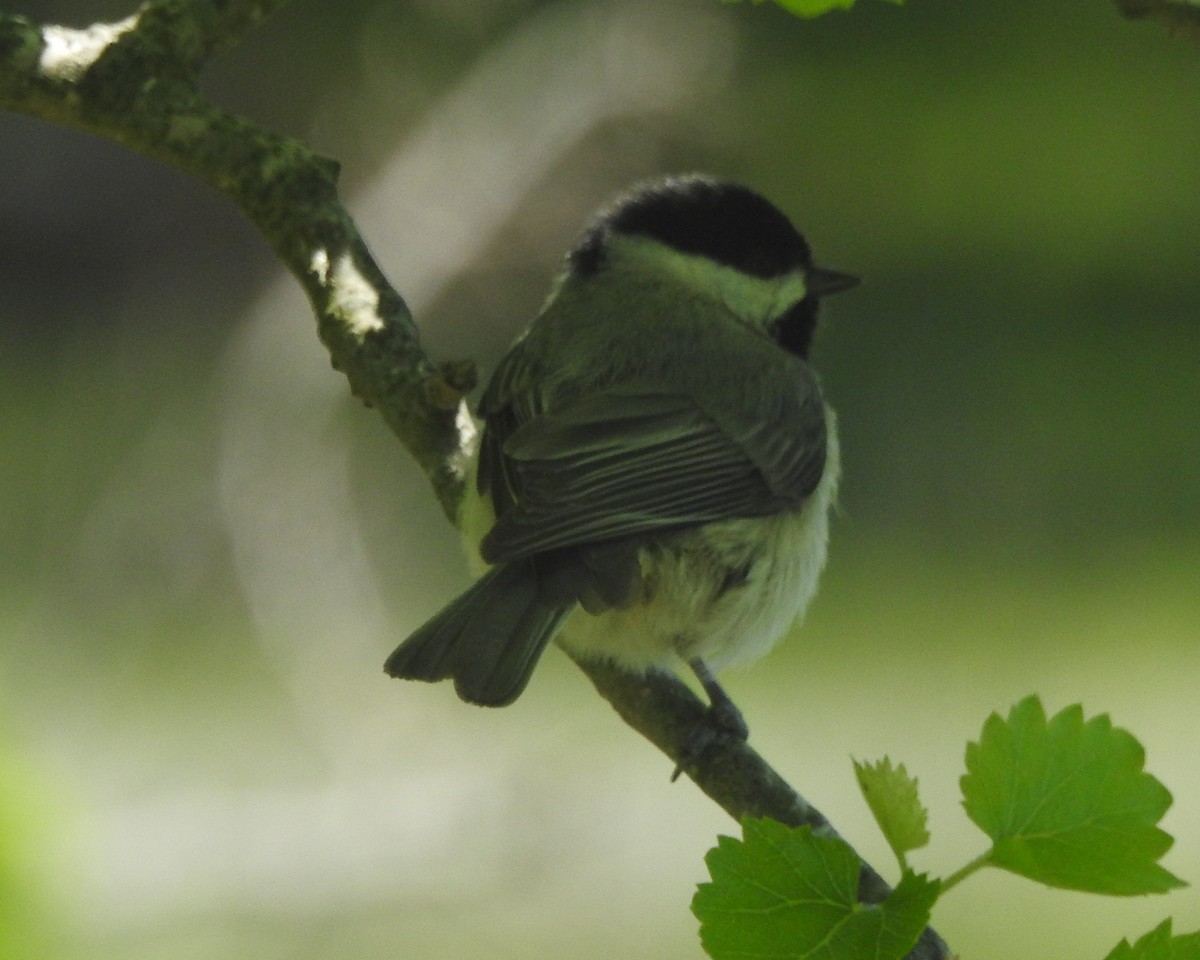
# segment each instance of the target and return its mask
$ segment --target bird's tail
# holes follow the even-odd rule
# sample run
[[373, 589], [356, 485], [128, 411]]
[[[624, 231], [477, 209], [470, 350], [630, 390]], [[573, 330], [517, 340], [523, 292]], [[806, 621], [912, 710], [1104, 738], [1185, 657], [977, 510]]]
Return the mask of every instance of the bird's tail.
[[532, 560], [517, 560], [492, 569], [402, 643], [386, 661], [385, 671], [393, 677], [433, 682], [453, 677], [457, 694], [467, 702], [488, 706], [504, 706], [514, 701], [524, 689], [543, 650], [575, 605], [558, 598], [551, 600], [542, 595], [537, 571]]

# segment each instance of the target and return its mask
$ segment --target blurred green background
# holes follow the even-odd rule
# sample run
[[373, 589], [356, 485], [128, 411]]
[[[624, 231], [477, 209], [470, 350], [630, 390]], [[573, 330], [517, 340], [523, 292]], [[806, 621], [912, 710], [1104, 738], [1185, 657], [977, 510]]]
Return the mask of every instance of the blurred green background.
[[[207, 72], [212, 97], [343, 162], [346, 199], [438, 357], [476, 357], [485, 373], [533, 312], [585, 215], [616, 190], [647, 174], [699, 169], [748, 181], [795, 217], [824, 264], [863, 275], [862, 288], [828, 306], [815, 355], [842, 427], [845, 476], [830, 565], [806, 626], [763, 663], [727, 677], [761, 751], [887, 873], [890, 859], [854, 789], [849, 759], [891, 755], [919, 776], [935, 839], [916, 865], [943, 874], [984, 848], [956, 801], [962, 749], [987, 715], [1036, 690], [1052, 712], [1075, 700], [1137, 733], [1177, 802], [1164, 824], [1178, 839], [1164, 863], [1184, 879], [1200, 880], [1200, 750], [1196, 747], [1200, 624], [1200, 116], [1200, 51], [1154, 26], [1123, 21], [1108, 2], [913, 0], [905, 7], [864, 0], [853, 13], [800, 22], [774, 8], [696, 0], [297, 2]], [[114, 146], [27, 117], [0, 115], [0, 957], [111, 958], [700, 958], [689, 901], [714, 835], [736, 827], [615, 718], [566, 658], [551, 650], [524, 698], [504, 712], [465, 707], [447, 689], [387, 681], [379, 667], [394, 644], [467, 582], [455, 538], [406, 454], [329, 368], [301, 293], [222, 196]], [[1173, 914], [1179, 932], [1200, 928], [1200, 898], [1188, 889], [1165, 898], [1099, 901], [992, 875], [954, 891], [934, 921], [957, 952], [973, 958], [1096, 958]], [[129, 14], [132, 3], [11, 0], [7, 9], [76, 25]]]

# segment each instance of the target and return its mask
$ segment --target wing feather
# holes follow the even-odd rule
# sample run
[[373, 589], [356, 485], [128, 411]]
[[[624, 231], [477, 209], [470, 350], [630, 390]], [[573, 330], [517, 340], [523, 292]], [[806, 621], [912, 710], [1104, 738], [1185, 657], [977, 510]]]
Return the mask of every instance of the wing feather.
[[[690, 395], [626, 383], [574, 400], [491, 437], [490, 472], [500, 472], [506, 491], [496, 523], [482, 543], [483, 558], [495, 563], [558, 548], [583, 545], [646, 532], [733, 518], [766, 515], [803, 499], [819, 479], [825, 444], [823, 406], [810, 404], [806, 421], [773, 431], [758, 424], [723, 424]], [[780, 441], [772, 434], [781, 432], [792, 439]]]

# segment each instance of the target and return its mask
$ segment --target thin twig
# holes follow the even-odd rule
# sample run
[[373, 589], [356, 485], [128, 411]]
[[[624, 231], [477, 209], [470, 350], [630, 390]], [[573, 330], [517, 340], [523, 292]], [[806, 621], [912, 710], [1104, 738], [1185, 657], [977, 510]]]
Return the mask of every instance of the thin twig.
[[1122, 15], [1129, 19], [1153, 19], [1164, 25], [1170, 33], [1184, 36], [1193, 42], [1200, 44], [1200, 5], [1193, 0], [1116, 0], [1117, 8]]

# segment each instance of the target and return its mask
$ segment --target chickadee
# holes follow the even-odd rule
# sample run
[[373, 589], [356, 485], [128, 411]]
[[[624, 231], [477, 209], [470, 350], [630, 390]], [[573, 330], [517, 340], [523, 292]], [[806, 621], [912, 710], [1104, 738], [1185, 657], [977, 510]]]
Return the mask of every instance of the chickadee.
[[689, 664], [705, 687], [714, 710], [732, 710], [735, 729], [741, 718], [714, 679], [714, 670], [762, 656], [805, 611], [826, 558], [828, 519], [840, 472], [835, 422], [808, 361], [820, 298], [854, 287], [858, 278], [814, 266], [806, 241], [776, 207], [744, 186], [698, 176], [658, 179], [639, 186], [596, 215], [576, 245], [541, 312], [500, 363], [478, 405], [484, 428], [458, 521], [465, 538], [488, 568], [475, 584], [404, 641], [385, 663], [390, 676], [427, 681], [453, 678], [458, 696], [477, 705], [506, 706], [522, 693], [543, 650], [552, 639], [584, 658], [605, 658], [637, 671]]

